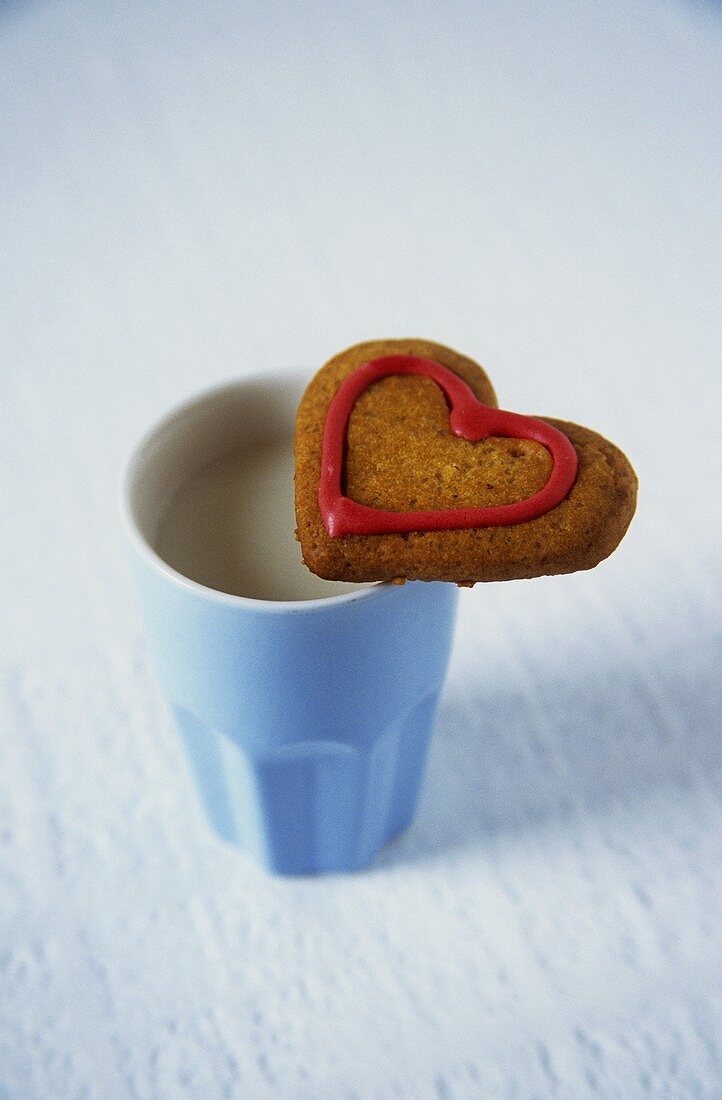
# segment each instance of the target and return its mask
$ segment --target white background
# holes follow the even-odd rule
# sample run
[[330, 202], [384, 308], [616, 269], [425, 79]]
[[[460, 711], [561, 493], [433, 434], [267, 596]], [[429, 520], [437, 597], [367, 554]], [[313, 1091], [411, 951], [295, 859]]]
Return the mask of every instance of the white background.
[[[719, 1097], [722, 1093], [720, 958], [721, 839], [718, 665], [721, 591], [713, 553], [720, 523], [718, 298], [721, 20], [711, 2], [246, 4], [220, 0], [136, 4], [15, 0], [0, 7], [0, 550], [2, 558], [0, 745], [0, 1095], [3, 1099], [350, 1098]], [[640, 474], [639, 513], [618, 553], [592, 573], [464, 592], [456, 646], [417, 826], [362, 875], [312, 880], [270, 880], [209, 835], [146, 656], [115, 510], [115, 486], [124, 451], [166, 407], [209, 384], [262, 368], [293, 367], [309, 373], [340, 348], [361, 339], [411, 334], [447, 342], [485, 363], [505, 407], [586, 422], [624, 446]]]

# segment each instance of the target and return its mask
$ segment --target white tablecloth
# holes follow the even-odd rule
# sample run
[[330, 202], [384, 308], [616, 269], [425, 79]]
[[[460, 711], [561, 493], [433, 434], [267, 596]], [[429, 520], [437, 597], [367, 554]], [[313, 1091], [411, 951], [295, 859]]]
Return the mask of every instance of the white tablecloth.
[[[16, 0], [0, 7], [0, 456], [2, 586], [0, 788], [0, 1095], [8, 1100], [451, 1098], [712, 1097], [722, 1096], [720, 723], [718, 681], [721, 591], [714, 553], [720, 525], [718, 231], [720, 22], [713, 3], [653, 2], [283, 4]], [[272, 880], [209, 835], [147, 658], [117, 520], [114, 491], [122, 456], [139, 431], [184, 395], [246, 371], [285, 366], [308, 372], [357, 339], [418, 334], [457, 346], [486, 364], [504, 406], [588, 423], [625, 447], [640, 473], [639, 514], [618, 553], [592, 573], [467, 591], [418, 823], [365, 874], [314, 880]]]

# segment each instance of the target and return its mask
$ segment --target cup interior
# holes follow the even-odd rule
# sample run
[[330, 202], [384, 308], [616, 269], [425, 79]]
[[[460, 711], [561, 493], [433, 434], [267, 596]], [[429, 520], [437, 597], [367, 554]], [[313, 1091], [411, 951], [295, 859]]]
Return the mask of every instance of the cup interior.
[[[289, 496], [281, 528], [276, 522], [277, 541], [263, 547], [257, 560], [249, 560], [240, 587], [229, 585], [213, 572], [213, 556], [220, 548], [212, 545], [194, 547], [195, 561], [188, 567], [168, 552], [163, 523], [177, 494], [200, 472], [235, 452], [252, 453], [278, 444], [288, 449], [292, 444], [297, 406], [303, 390], [303, 381], [291, 375], [238, 380], [193, 399], [165, 418], [142, 440], [127, 468], [124, 487], [125, 507], [135, 532], [165, 567], [215, 592], [265, 601], [307, 601], [338, 598], [363, 586], [324, 581], [314, 577], [301, 563], [299, 546], [289, 544], [295, 524]], [[261, 558], [278, 554], [273, 585], [265, 582], [265, 573], [272, 570]], [[283, 487], [292, 493], [292, 461], [288, 477], [283, 479]], [[239, 522], [244, 522], [241, 498], [243, 486], [239, 486]]]
[[303, 390], [303, 382], [291, 377], [243, 380], [221, 387], [183, 405], [159, 424], [143, 441], [135, 453], [126, 477], [126, 502], [137, 529], [145, 541], [154, 549], [160, 520], [174, 495], [197, 471], [237, 448], [249, 449], [278, 440], [292, 439], [297, 405]]

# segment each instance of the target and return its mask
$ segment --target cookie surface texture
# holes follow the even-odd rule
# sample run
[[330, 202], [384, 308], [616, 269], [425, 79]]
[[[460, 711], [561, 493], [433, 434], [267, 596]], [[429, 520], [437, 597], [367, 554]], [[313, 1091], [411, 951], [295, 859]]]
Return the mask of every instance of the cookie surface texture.
[[[392, 355], [414, 356], [438, 363], [460, 377], [483, 405], [498, 406], [490, 380], [479, 365], [445, 346], [419, 339], [372, 341], [354, 346], [331, 359], [311, 381], [300, 403], [296, 422], [296, 530], [306, 566], [322, 578], [352, 581], [409, 579], [453, 581], [462, 585], [570, 572], [595, 566], [615, 549], [629, 525], [636, 503], [636, 475], [623, 453], [597, 433], [564, 421], [537, 417], [561, 431], [572, 443], [578, 459], [577, 476], [567, 496], [548, 512], [524, 523], [456, 529], [331, 536], [326, 529], [319, 502], [324, 431], [330, 406], [344, 379], [366, 363]], [[449, 419], [449, 406], [441, 387], [429, 377], [413, 374], [393, 374], [374, 381], [358, 395], [349, 416], [344, 451], [343, 492], [350, 499], [368, 507], [402, 513], [498, 507], [529, 498], [546, 486], [552, 471], [552, 457], [545, 446], [532, 440], [491, 435], [475, 443], [452, 434]]]

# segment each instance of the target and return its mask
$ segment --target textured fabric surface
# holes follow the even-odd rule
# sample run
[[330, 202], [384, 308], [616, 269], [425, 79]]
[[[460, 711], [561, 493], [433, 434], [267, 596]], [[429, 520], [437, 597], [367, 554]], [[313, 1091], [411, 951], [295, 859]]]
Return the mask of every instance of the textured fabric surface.
[[[712, 3], [396, 4], [54, 3], [17, 0], [0, 7], [0, 556], [0, 1095], [5, 1100], [449, 1098], [719, 1097], [722, 1092], [720, 961], [721, 848], [719, 698], [720, 584], [715, 555], [720, 515], [718, 318], [719, 20]], [[119, 466], [132, 439], [171, 404], [203, 387], [252, 370], [290, 366], [309, 374], [337, 350], [358, 340], [412, 333], [453, 345], [488, 366], [502, 406], [591, 423], [628, 452], [640, 477], [639, 511], [618, 553], [590, 574], [482, 587], [463, 594], [458, 633], [417, 825], [362, 875], [314, 880], [271, 880], [209, 835], [146, 655], [114, 503]]]

